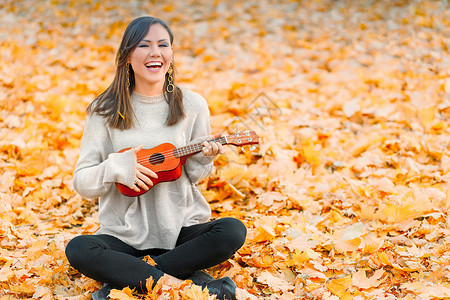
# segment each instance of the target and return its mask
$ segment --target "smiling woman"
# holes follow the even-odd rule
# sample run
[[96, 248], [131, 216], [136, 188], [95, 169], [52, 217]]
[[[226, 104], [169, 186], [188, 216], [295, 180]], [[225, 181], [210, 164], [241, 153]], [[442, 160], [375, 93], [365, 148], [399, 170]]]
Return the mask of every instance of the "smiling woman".
[[134, 91], [145, 95], [152, 96], [159, 95], [163, 89], [166, 74], [168, 74], [169, 69], [173, 68], [172, 62], [173, 54], [173, 48], [170, 41], [169, 32], [159, 23], [151, 25], [145, 37], [131, 54], [128, 61], [134, 73], [135, 84]]
[[[223, 153], [222, 143], [210, 141], [215, 137], [210, 135], [209, 110], [205, 99], [198, 94], [176, 85], [174, 80], [173, 35], [166, 23], [153, 17], [141, 17], [131, 22], [125, 31], [116, 59], [117, 65], [115, 77], [111, 85], [89, 105], [79, 157], [73, 177], [74, 188], [83, 197], [89, 199], [99, 198], [99, 214], [100, 228], [95, 235], [78, 236], [69, 242], [66, 249], [66, 255], [71, 265], [85, 275], [106, 284], [104, 288], [93, 294], [93, 299], [106, 299], [111, 289], [129, 286], [143, 293], [147, 292], [146, 280], [151, 277], [154, 286], [164, 274], [174, 283], [187, 279], [208, 289], [220, 299], [235, 299], [236, 284], [228, 277], [216, 280], [201, 270], [214, 266], [227, 260], [243, 245], [246, 235], [246, 229], [242, 222], [234, 218], [226, 218], [210, 221], [211, 211], [207, 201], [194, 185], [211, 174], [214, 156]], [[157, 174], [137, 161], [137, 154], [144, 148], [152, 148], [163, 143], [170, 143], [178, 147], [200, 143], [203, 147], [201, 152], [190, 156], [186, 159], [179, 180], [159, 183], [150, 189]], [[130, 197], [119, 193], [114, 183], [120, 183], [135, 191], [146, 190], [146, 194]], [[141, 259], [149, 254], [155, 262], [154, 267]]]
[[[117, 67], [115, 77], [111, 85], [90, 104], [87, 112], [94, 112], [106, 118], [109, 126], [122, 130], [132, 128], [134, 113], [130, 98], [133, 90], [149, 96], [161, 94], [165, 89], [164, 97], [169, 105], [169, 113], [165, 124], [170, 126], [175, 124], [185, 116], [182, 103], [183, 94], [180, 88], [175, 86], [175, 66], [173, 58], [173, 33], [164, 21], [151, 17], [141, 17], [132, 21], [125, 31], [116, 59]], [[146, 69], [152, 61], [158, 63], [163, 67], [157, 71], [159, 77], [155, 76], [148, 83], [144, 80], [146, 76], [142, 77], [144, 65]], [[141, 62], [131, 63], [131, 56], [141, 57]], [[169, 58], [164, 62], [164, 58]], [[139, 87], [139, 83], [144, 84]]]

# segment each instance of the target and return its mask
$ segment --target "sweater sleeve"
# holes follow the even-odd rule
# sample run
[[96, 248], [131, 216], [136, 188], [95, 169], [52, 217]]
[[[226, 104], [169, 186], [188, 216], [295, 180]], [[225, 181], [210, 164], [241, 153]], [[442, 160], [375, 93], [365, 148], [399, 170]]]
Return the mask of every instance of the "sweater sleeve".
[[[194, 123], [193, 130], [191, 136], [191, 140], [190, 144], [202, 143], [207, 137], [211, 133], [210, 122], [210, 114], [209, 109], [207, 103], [205, 99], [199, 95], [197, 95], [198, 102], [192, 103], [196, 106], [197, 114]], [[214, 164], [213, 163], [214, 157], [210, 156], [204, 156], [202, 152], [200, 152], [190, 157], [186, 160], [185, 167], [185, 171], [191, 181], [195, 184], [199, 182], [209, 176], [212, 172]]]
[[99, 197], [108, 192], [116, 181], [128, 186], [133, 185], [135, 174], [136, 160], [136, 156], [133, 151], [129, 150], [121, 153], [114, 153], [112, 149], [112, 144], [105, 123], [104, 118], [97, 115], [92, 115], [87, 118], [81, 144], [79, 158], [74, 172], [73, 181], [74, 189], [83, 197], [89, 199], [94, 199]]

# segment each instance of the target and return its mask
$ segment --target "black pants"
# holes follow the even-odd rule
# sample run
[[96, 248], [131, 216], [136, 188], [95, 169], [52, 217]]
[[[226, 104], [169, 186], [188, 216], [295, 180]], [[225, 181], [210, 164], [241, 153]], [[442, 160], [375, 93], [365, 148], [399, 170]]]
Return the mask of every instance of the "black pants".
[[[66, 248], [66, 255], [71, 265], [81, 273], [93, 279], [122, 288], [127, 286], [145, 292], [146, 279], [152, 276], [155, 282], [165, 273], [184, 280], [195, 271], [211, 267], [227, 260], [244, 244], [247, 230], [242, 222], [233, 218], [224, 218], [206, 223], [182, 228], [179, 235], [175, 248], [171, 250], [159, 249], [137, 250], [111, 235], [85, 235], [76, 237], [69, 242]], [[142, 260], [145, 255], [150, 255], [158, 265], [152, 266]]]

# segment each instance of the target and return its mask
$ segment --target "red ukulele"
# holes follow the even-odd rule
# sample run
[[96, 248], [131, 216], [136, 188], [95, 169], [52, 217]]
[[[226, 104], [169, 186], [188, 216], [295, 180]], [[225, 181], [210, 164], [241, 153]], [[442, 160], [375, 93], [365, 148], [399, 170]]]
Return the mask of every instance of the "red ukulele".
[[[191, 155], [201, 152], [203, 145], [200, 143], [178, 148], [169, 143], [164, 143], [151, 149], [143, 149], [137, 153], [137, 162], [155, 172], [158, 176], [158, 178], [151, 178], [153, 186], [160, 182], [174, 181], [180, 177], [182, 173], [182, 166], [185, 162], [187, 158]], [[238, 146], [257, 144], [259, 143], [259, 138], [254, 131], [247, 131], [243, 132], [237, 132], [228, 136], [218, 137], [208, 141], [220, 142], [223, 146], [228, 144]], [[139, 193], [122, 184], [116, 183], [119, 192], [124, 195], [132, 197], [141, 195], [148, 191], [140, 189]], [[127, 148], [118, 152], [122, 152], [132, 148]]]

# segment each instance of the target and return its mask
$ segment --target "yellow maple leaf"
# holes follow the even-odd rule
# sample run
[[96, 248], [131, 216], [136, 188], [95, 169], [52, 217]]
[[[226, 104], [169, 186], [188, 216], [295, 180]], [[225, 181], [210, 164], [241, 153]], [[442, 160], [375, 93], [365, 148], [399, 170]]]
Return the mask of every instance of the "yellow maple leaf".
[[0, 270], [0, 281], [3, 282], [8, 282], [11, 277], [14, 276], [14, 273], [11, 267], [13, 260], [8, 260], [3, 266]]
[[352, 285], [352, 281], [351, 276], [344, 276], [346, 277], [330, 280], [326, 285], [326, 286], [328, 290], [342, 299], [344, 298], [344, 296], [348, 297], [348, 290], [351, 285]]

